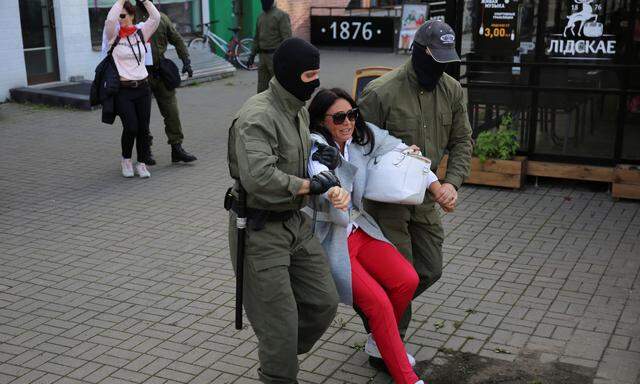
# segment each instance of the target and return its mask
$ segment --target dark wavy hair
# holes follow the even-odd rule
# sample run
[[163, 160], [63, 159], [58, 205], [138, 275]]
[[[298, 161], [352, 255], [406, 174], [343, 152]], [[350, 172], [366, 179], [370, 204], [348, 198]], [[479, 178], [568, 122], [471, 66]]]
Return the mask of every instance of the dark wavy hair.
[[[332, 135], [324, 124], [324, 120], [327, 112], [336, 101], [340, 99], [344, 99], [351, 104], [352, 108], [357, 108], [358, 106], [349, 93], [340, 88], [334, 88], [330, 89], [320, 89], [311, 102], [308, 108], [310, 115], [310, 132], [322, 135], [330, 145], [337, 147]], [[375, 143], [375, 138], [372, 131], [367, 125], [361, 113], [359, 113], [355, 123], [355, 128], [353, 133], [352, 142], [362, 146], [370, 145], [370, 150], [364, 155], [369, 155], [373, 150]]]

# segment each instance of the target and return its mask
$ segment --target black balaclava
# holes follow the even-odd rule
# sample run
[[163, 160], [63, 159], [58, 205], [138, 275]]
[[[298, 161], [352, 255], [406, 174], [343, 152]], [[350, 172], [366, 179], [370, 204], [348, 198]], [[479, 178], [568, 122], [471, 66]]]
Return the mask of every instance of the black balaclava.
[[412, 63], [418, 79], [418, 83], [428, 91], [430, 92], [434, 90], [446, 68], [447, 63], [439, 63], [433, 59], [431, 55], [427, 54], [426, 50], [423, 46], [414, 43], [412, 54]]
[[270, 10], [273, 6], [274, 2], [274, 0], [261, 0], [262, 6], [263, 11], [266, 12]]
[[306, 83], [301, 80], [301, 75], [306, 71], [319, 69], [320, 57], [318, 49], [311, 44], [299, 38], [289, 38], [282, 42], [274, 54], [273, 61], [275, 77], [283, 87], [301, 101], [305, 102], [309, 100], [316, 88], [320, 87], [320, 80], [316, 80]]

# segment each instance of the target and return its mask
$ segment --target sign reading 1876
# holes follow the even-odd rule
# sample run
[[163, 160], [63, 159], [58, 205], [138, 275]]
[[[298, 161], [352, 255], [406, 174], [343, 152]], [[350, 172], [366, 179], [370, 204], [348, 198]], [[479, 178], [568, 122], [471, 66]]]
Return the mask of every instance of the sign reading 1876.
[[599, 22], [600, 17], [603, 7], [599, 0], [567, 0], [568, 4], [569, 14], [566, 18], [566, 22], [562, 34], [555, 34], [551, 35], [550, 45], [547, 52], [552, 58], [561, 59], [602, 60], [609, 60], [614, 58], [616, 51], [616, 44], [615, 35], [605, 33], [603, 23]]
[[337, 46], [352, 46], [375, 47], [382, 47], [393, 48], [394, 44], [394, 18], [386, 17], [335, 16], [311, 16], [311, 42], [316, 45]]

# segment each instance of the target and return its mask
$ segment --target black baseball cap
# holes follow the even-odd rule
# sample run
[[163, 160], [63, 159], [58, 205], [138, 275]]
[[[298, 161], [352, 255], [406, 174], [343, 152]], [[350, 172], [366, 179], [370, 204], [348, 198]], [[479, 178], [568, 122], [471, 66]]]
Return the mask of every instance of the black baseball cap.
[[414, 38], [414, 43], [426, 49], [427, 53], [431, 55], [436, 62], [443, 63], [447, 63], [461, 61], [456, 51], [455, 44], [455, 34], [452, 28], [446, 22], [435, 19], [426, 21], [417, 31]]

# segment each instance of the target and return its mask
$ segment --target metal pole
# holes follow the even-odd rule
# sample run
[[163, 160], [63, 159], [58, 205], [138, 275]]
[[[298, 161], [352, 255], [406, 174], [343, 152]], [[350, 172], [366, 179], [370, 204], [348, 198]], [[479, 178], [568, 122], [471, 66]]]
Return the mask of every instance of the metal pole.
[[[545, 45], [545, 32], [547, 13], [547, 0], [538, 0], [537, 28], [536, 35], [535, 60], [537, 62], [542, 61], [544, 57]], [[533, 90], [531, 101], [531, 108], [528, 137], [528, 155], [532, 155], [535, 150], [535, 144], [537, 135], [539, 96], [539, 90]], [[531, 69], [530, 84], [532, 86], [539, 86], [540, 82], [540, 68], [536, 66]]]
[[245, 232], [247, 224], [246, 205], [246, 192], [242, 186], [240, 185], [238, 193], [238, 200], [236, 224], [237, 233], [236, 266], [236, 292], [235, 315], [235, 326], [237, 330], [241, 330], [243, 326], [242, 316], [243, 290], [244, 259], [245, 253]]
[[[614, 142], [614, 161], [618, 164], [623, 156], [623, 144], [625, 129], [625, 125], [627, 114], [627, 110], [628, 92], [630, 80], [631, 68], [627, 68], [622, 75], [622, 85], [623, 93], [619, 97], [619, 104], [618, 109], [617, 124]], [[626, 55], [624, 59], [624, 64], [633, 64], [634, 55], [633, 44], [633, 37], [637, 12], [637, 0], [630, 1], [629, 24], [629, 34], [626, 38]]]

